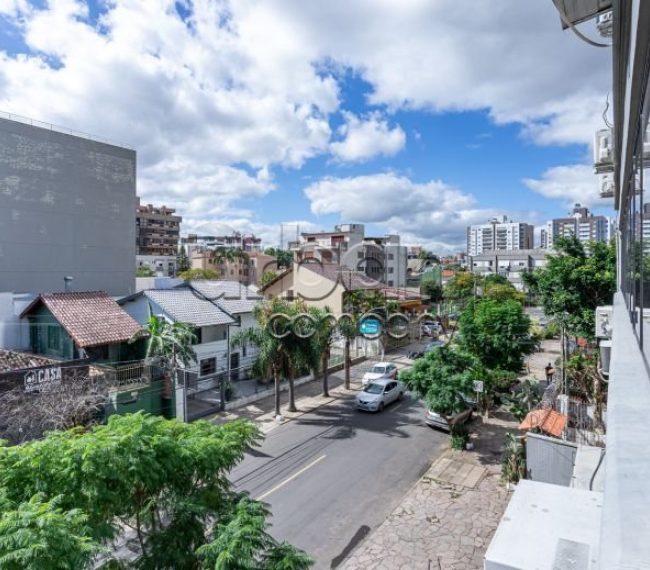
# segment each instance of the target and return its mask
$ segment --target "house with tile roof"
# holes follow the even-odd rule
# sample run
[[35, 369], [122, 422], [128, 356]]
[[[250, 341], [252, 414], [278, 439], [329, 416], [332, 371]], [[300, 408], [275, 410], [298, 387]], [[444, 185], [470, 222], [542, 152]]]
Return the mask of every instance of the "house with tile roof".
[[34, 354], [61, 360], [87, 359], [103, 362], [118, 362], [141, 359], [143, 355], [146, 332], [142, 326], [130, 316], [104, 291], [93, 292], [64, 292], [41, 294], [25, 307], [19, 317], [28, 322], [30, 351]]
[[307, 260], [301, 263], [296, 263], [260, 289], [265, 298], [279, 297], [289, 300], [301, 299], [309, 306], [322, 308], [328, 307], [336, 314], [344, 313], [345, 297], [347, 292], [358, 291], [371, 293], [382, 291], [386, 286], [382, 283], [369, 277], [364, 273], [333, 263], [323, 263], [316, 261]]
[[212, 280], [197, 280], [169, 289], [153, 289], [140, 292], [118, 300], [123, 309], [142, 325], [146, 325], [151, 315], [161, 315], [170, 322], [188, 323], [194, 327], [197, 341], [193, 347], [198, 361], [185, 370], [190, 385], [206, 386], [216, 379], [229, 377], [232, 382], [247, 378], [257, 355], [257, 349], [249, 345], [237, 349], [231, 349], [229, 339], [240, 330], [258, 326], [253, 314], [254, 306], [262, 300], [255, 288], [242, 285], [237, 282]]

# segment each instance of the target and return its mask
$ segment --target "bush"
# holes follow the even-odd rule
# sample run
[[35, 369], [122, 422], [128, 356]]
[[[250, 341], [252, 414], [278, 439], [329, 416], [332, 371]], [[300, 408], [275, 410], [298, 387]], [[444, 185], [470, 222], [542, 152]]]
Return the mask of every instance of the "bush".
[[465, 450], [467, 442], [469, 441], [469, 435], [467, 427], [463, 423], [458, 425], [451, 426], [450, 437], [451, 435], [451, 445], [452, 449], [459, 450]]
[[505, 450], [502, 459], [502, 476], [503, 480], [509, 483], [516, 483], [521, 479], [525, 478], [526, 472], [525, 448], [521, 441], [520, 437], [512, 433], [507, 433], [505, 439]]
[[542, 335], [544, 339], [549, 339], [558, 338], [561, 333], [560, 327], [558, 323], [554, 321], [550, 321], [547, 325], [543, 330]]

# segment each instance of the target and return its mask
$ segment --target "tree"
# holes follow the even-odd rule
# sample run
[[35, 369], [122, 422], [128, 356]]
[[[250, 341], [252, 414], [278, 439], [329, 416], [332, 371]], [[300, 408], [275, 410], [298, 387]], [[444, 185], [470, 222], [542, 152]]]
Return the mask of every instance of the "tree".
[[182, 272], [177, 276], [185, 281], [198, 280], [215, 280], [219, 278], [219, 274], [213, 269], [207, 269], [193, 268]]
[[157, 274], [147, 265], [142, 265], [137, 267], [136, 272], [136, 277], [153, 277]]
[[463, 396], [473, 393], [473, 380], [478, 379], [474, 369], [477, 364], [477, 360], [470, 355], [450, 347], [444, 346], [427, 353], [424, 358], [416, 360], [412, 368], [400, 373], [400, 380], [412, 391], [425, 400], [427, 407], [447, 419], [454, 414], [463, 410], [466, 406]]
[[564, 325], [569, 334], [590, 338], [594, 337], [595, 308], [599, 306], [611, 304], [616, 287], [616, 257], [614, 244], [596, 243], [589, 244], [589, 255], [585, 250], [584, 246], [575, 236], [557, 238], [554, 243], [555, 254], [548, 256], [546, 266], [524, 275], [524, 282], [530, 291], [541, 303], [546, 314], [553, 317]]
[[176, 268], [177, 274], [184, 272], [190, 269], [191, 265], [186, 252], [185, 247], [181, 246], [178, 250], [176, 260]]
[[357, 337], [358, 331], [358, 321], [356, 315], [347, 313], [339, 318], [338, 329], [340, 333], [344, 338], [344, 386], [346, 390], [350, 390], [351, 352], [351, 342]]
[[607, 392], [603, 384], [603, 380], [598, 370], [598, 355], [585, 352], [576, 352], [567, 360], [566, 371], [570, 393], [589, 403], [594, 405], [594, 413], [595, 427], [599, 429], [603, 428], [603, 408], [606, 398]]
[[530, 319], [525, 313], [521, 304], [514, 300], [498, 301], [491, 299], [480, 299], [470, 303], [461, 314], [459, 325], [459, 346], [468, 353], [474, 355], [485, 368], [517, 372], [522, 368], [524, 356], [533, 351], [534, 343], [530, 333]]
[[265, 254], [276, 258], [276, 261], [278, 269], [283, 268], [288, 268], [292, 265], [294, 258], [293, 251], [272, 247], [264, 249]]
[[259, 283], [261, 287], [265, 286], [269, 283], [273, 281], [277, 278], [279, 274], [275, 271], [265, 271], [262, 275]]
[[429, 260], [438, 263], [440, 262], [440, 258], [436, 255], [429, 251], [424, 249], [422, 249], [419, 253], [418, 251], [417, 258], [420, 260]]
[[78, 426], [87, 426], [101, 420], [102, 414], [109, 399], [109, 390], [113, 387], [112, 382], [103, 375], [89, 375], [87, 366], [71, 369], [67, 369], [62, 383], [45, 392], [33, 392], [27, 393], [21, 385], [0, 394], [0, 438], [16, 444], [42, 437], [48, 431], [72, 428]]
[[421, 294], [429, 297], [430, 302], [435, 303], [440, 303], [443, 299], [443, 289], [441, 285], [437, 282], [433, 280], [429, 280], [421, 284], [420, 290]]
[[465, 304], [471, 299], [476, 296], [478, 288], [481, 283], [481, 277], [465, 270], [465, 272], [458, 272], [447, 284], [444, 289], [444, 297], [461, 305]]
[[335, 338], [335, 334], [337, 330], [337, 325], [335, 317], [329, 308], [325, 307], [324, 309], [314, 308], [309, 308], [309, 314], [313, 320], [313, 332], [312, 339], [314, 344], [313, 347], [320, 362], [320, 369], [322, 377], [323, 396], [329, 397], [328, 374], [329, 359], [331, 354], [331, 348]]
[[510, 282], [502, 283], [488, 282], [485, 279], [482, 286], [482, 297], [498, 301], [514, 300], [522, 304], [524, 303], [526, 297], [525, 293], [518, 291]]
[[84, 431], [79, 429], [51, 433], [41, 440], [0, 450], [0, 568], [84, 569], [93, 567], [92, 554], [103, 548], [102, 567], [124, 567], [109, 548], [111, 541], [121, 544], [133, 541], [136, 548], [127, 567], [148, 569], [163, 568], [220, 569], [253, 568], [262, 570], [307, 569], [311, 562], [304, 554], [285, 543], [279, 543], [266, 533], [268, 512], [265, 507], [234, 489], [227, 475], [242, 459], [246, 450], [258, 443], [261, 434], [251, 422], [237, 421], [218, 426], [204, 421], [187, 424], [139, 413], [134, 415], [111, 416], [106, 424]]
[[197, 339], [194, 326], [187, 323], [169, 322], [162, 316], [150, 315], [147, 327], [149, 335], [146, 348], [146, 358], [159, 357], [165, 369], [165, 389], [162, 397], [171, 398], [172, 394], [172, 373], [182, 364], [185, 368], [198, 361], [193, 346]]

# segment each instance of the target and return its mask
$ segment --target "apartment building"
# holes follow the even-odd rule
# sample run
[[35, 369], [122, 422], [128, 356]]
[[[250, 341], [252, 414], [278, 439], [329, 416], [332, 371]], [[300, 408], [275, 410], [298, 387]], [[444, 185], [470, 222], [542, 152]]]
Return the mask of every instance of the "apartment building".
[[222, 236], [190, 234], [180, 238], [180, 243], [184, 248], [189, 258], [197, 251], [204, 251], [214, 249], [221, 247], [225, 248], [240, 249], [246, 252], [262, 252], [262, 239], [252, 234], [244, 234], [236, 231], [229, 235], [220, 235]]
[[136, 208], [136, 235], [137, 257], [136, 261], [138, 266], [147, 266], [160, 275], [174, 276], [176, 272], [176, 261], [182, 217], [175, 214], [176, 210], [165, 206], [142, 205], [138, 197]]
[[546, 265], [548, 251], [537, 249], [529, 249], [527, 250], [503, 251], [493, 251], [469, 257], [469, 265], [472, 272], [482, 276], [486, 276], [492, 274], [497, 274], [507, 278], [517, 290], [524, 291], [523, 274]]
[[645, 255], [650, 255], [650, 203], [644, 203], [641, 211], [635, 214], [635, 232], [637, 241], [641, 243]]
[[0, 120], [0, 292], [27, 293], [44, 293], [64, 291], [91, 291], [102, 290], [112, 295], [133, 293], [135, 283], [135, 229], [133, 221], [133, 211], [136, 200], [136, 154], [134, 150], [68, 131], [43, 123], [8, 115]]
[[491, 251], [508, 251], [534, 248], [534, 227], [530, 224], [508, 220], [506, 216], [495, 218], [484, 224], [471, 225], [467, 229], [467, 256], [476, 256]]
[[231, 281], [236, 281], [250, 285], [259, 285], [263, 274], [266, 272], [278, 272], [276, 258], [258, 251], [247, 253], [243, 256], [230, 259], [224, 256], [222, 259], [215, 259], [213, 250], [205, 250], [201, 251], [196, 251], [190, 256], [191, 269], [210, 269], [216, 271], [220, 279]]
[[557, 218], [547, 222], [546, 227], [542, 229], [541, 246], [544, 249], [552, 249], [554, 240], [558, 237], [566, 237], [574, 235], [584, 244], [591, 242], [605, 242], [609, 240], [611, 236], [611, 228], [610, 221], [606, 216], [598, 215], [594, 215], [585, 207], [576, 203], [571, 213], [566, 218]]
[[365, 226], [361, 224], [341, 224], [336, 225], [333, 232], [316, 232], [302, 233], [298, 241], [289, 242], [289, 247], [298, 262], [308, 259], [315, 259], [323, 263], [343, 265], [351, 269], [362, 272], [371, 278], [386, 284], [390, 287], [406, 287], [408, 249], [400, 244], [400, 236], [395, 234], [378, 237], [365, 236]]

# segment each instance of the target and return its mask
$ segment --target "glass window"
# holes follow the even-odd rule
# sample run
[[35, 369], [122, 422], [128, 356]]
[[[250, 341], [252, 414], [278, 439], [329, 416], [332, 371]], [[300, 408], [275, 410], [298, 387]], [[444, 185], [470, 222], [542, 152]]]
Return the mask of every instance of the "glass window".
[[59, 351], [60, 350], [61, 340], [61, 332], [59, 326], [48, 326], [48, 335], [47, 339], [48, 349]]
[[216, 357], [208, 358], [200, 360], [200, 375], [205, 376], [216, 373]]

